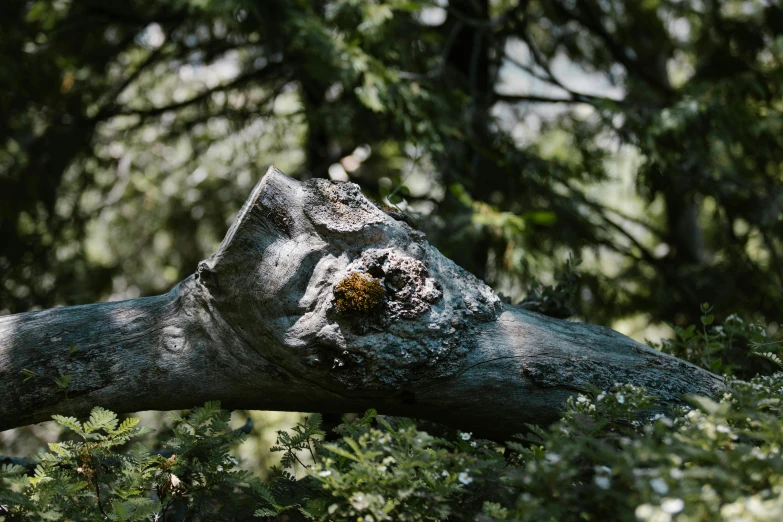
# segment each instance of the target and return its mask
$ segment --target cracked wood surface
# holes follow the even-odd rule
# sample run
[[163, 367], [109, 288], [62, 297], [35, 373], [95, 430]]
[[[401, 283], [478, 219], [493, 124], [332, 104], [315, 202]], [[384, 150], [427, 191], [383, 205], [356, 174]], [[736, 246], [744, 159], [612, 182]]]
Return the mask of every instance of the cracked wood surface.
[[[0, 317], [0, 430], [48, 420], [52, 414], [85, 415], [95, 404], [120, 412], [189, 408], [209, 400], [221, 400], [226, 408], [348, 412], [374, 407], [382, 413], [417, 417], [455, 425], [486, 437], [503, 438], [524, 430], [526, 424], [554, 421], [568, 396], [592, 387], [607, 389], [617, 382], [646, 386], [664, 408], [690, 394], [713, 395], [724, 387], [719, 377], [688, 363], [660, 353], [607, 328], [551, 318], [503, 304], [488, 286], [441, 255], [417, 230], [387, 214], [365, 198], [355, 184], [313, 180], [301, 183], [271, 167], [249, 197], [216, 253], [198, 266], [196, 273], [162, 296], [54, 309]], [[54, 381], [63, 376], [72, 377], [66, 394]]]

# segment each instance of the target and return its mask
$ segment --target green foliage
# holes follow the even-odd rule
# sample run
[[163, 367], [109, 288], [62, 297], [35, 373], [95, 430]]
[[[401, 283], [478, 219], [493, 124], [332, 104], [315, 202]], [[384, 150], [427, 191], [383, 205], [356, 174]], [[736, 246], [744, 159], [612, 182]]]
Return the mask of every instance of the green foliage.
[[[661, 408], [643, 389], [624, 384], [569, 398], [561, 420], [547, 428], [529, 426], [528, 432], [502, 444], [473, 438], [472, 433], [461, 433], [452, 441], [422, 433], [411, 420], [379, 416], [374, 410], [335, 429], [342, 439], [325, 444], [320, 415], [310, 415], [288, 432], [280, 431], [271, 452], [282, 452], [281, 468], [273, 468], [267, 484], [239, 469], [230, 449], [246, 439], [244, 431], [229, 429], [230, 415], [213, 401], [185, 416], [169, 414], [176, 425], [163, 453], [151, 454], [144, 446], [127, 442], [146, 432], [131, 418], [120, 421], [114, 413], [97, 406], [85, 422], [69, 416], [52, 417], [77, 438], [49, 444], [49, 452], [35, 456], [35, 469], [9, 464], [0, 469], [0, 520], [244, 520], [251, 516], [269, 519], [338, 521], [425, 520], [670, 520], [687, 521], [723, 519], [776, 520], [782, 515], [783, 444], [783, 373], [776, 371], [744, 381], [730, 381], [731, 391], [718, 400], [693, 396], [690, 407]], [[763, 324], [746, 322], [733, 315], [717, 326], [711, 306], [703, 304], [701, 325], [678, 330], [678, 339], [663, 343], [662, 348], [694, 362], [740, 373], [758, 369], [759, 361], [780, 371], [781, 362]]]
[[660, 344], [650, 343], [653, 347], [675, 356], [689, 361], [717, 373], [746, 378], [750, 378], [758, 374], [769, 374], [777, 369], [776, 361], [770, 357], [772, 353], [780, 348], [780, 344], [767, 334], [767, 325], [762, 322], [747, 322], [735, 314], [730, 314], [719, 326], [715, 321], [712, 307], [707, 303], [702, 303], [701, 309], [700, 325], [691, 325], [687, 327], [672, 326], [677, 337], [671, 339], [664, 339]]
[[[230, 449], [247, 438], [242, 430], [229, 430], [229, 414], [212, 401], [184, 416], [172, 413], [174, 437], [165, 445], [170, 453], [152, 454], [139, 443], [127, 446], [128, 441], [144, 432], [135, 418], [121, 421], [110, 411], [96, 407], [86, 421], [57, 415], [53, 418], [78, 438], [49, 444], [49, 452], [35, 456], [35, 469], [9, 464], [0, 468], [0, 520], [246, 520], [253, 516], [268, 520], [351, 522], [451, 520], [567, 521], [598, 520], [638, 521], [779, 520], [783, 515], [783, 430], [783, 366], [762, 326], [730, 316], [719, 327], [709, 305], [703, 304], [701, 327], [685, 328], [677, 339], [662, 346], [700, 363], [724, 362], [722, 368], [746, 373], [762, 362], [777, 370], [745, 380], [727, 380], [731, 390], [718, 399], [691, 396], [688, 406], [661, 406], [641, 388], [619, 382], [610, 390], [594, 390], [568, 399], [561, 419], [550, 427], [529, 426], [529, 431], [501, 444], [476, 438], [463, 431], [452, 441], [419, 431], [412, 420], [380, 416], [373, 410], [334, 429], [341, 439], [326, 444], [319, 414], [306, 418], [289, 431], [280, 431], [271, 452], [282, 452], [281, 468], [273, 468], [266, 483], [239, 469]], [[738, 343], [747, 352], [742, 364], [737, 363]]]
[[81, 422], [75, 418], [56, 415], [52, 418], [78, 438], [49, 444], [49, 452], [36, 455], [34, 473], [22, 466], [7, 465], [0, 468], [0, 520], [71, 520], [75, 521], [108, 520], [126, 521], [187, 519], [224, 520], [223, 514], [230, 517], [240, 512], [250, 513], [263, 497], [264, 486], [246, 471], [236, 469], [238, 461], [228, 453], [231, 446], [242, 442], [246, 437], [245, 433], [228, 429], [229, 413], [219, 409], [219, 403], [212, 402], [194, 410], [185, 418], [174, 415], [178, 422], [172, 438], [161, 453], [151, 454], [140, 442], [128, 446], [129, 440], [153, 431], [138, 426], [139, 419], [129, 418], [120, 421], [114, 413], [99, 407], [93, 409], [88, 420]]
[[619, 318], [647, 314], [653, 322], [691, 323], [702, 295], [721, 308], [778, 317], [783, 309], [776, 292], [782, 267], [781, 203], [783, 46], [781, 9], [774, 2], [728, 0], [716, 6], [704, 2], [531, 0], [453, 0], [447, 3], [394, 0], [363, 1], [129, 0], [120, 8], [68, 0], [33, 0], [0, 2], [0, 105], [5, 111], [0, 133], [0, 240], [1, 312], [159, 293], [189, 274], [216, 247], [229, 221], [269, 162], [301, 178], [330, 176], [334, 167], [372, 197], [417, 214], [431, 242], [460, 265], [519, 302], [535, 279], [554, 273], [568, 250], [585, 260], [580, 288], [586, 302], [577, 312], [590, 321], [608, 324]]
[[582, 261], [569, 256], [565, 267], [555, 275], [556, 285], [541, 285], [534, 279], [531, 292], [519, 303], [520, 307], [547, 315], [563, 319], [574, 315], [575, 303], [580, 286], [580, 282], [582, 275], [578, 268]]

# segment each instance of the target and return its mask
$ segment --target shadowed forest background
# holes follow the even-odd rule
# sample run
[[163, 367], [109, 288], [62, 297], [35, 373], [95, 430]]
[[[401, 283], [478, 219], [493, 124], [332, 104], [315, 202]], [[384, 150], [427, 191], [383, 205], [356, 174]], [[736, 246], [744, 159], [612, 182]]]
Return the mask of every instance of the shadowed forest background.
[[777, 320], [783, 315], [783, 114], [783, 9], [765, 0], [518, 0], [385, 1], [339, 0], [136, 0], [125, 2], [39, 0], [0, 2], [0, 314], [158, 294], [189, 275], [214, 249], [255, 182], [270, 163], [300, 179], [323, 177], [357, 183], [368, 196], [406, 211], [439, 250], [516, 303], [554, 282], [570, 256], [582, 259], [580, 280], [571, 275], [561, 282], [570, 288], [568, 303], [537, 304], [544, 312], [612, 326], [641, 339], [698, 321], [700, 302], [710, 301], [718, 318], [733, 314]]

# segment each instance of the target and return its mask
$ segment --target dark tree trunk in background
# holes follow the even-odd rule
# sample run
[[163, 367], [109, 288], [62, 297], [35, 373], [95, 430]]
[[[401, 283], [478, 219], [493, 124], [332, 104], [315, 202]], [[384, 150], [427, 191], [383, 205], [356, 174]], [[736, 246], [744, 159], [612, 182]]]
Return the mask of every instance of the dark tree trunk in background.
[[[440, 162], [440, 175], [447, 187], [454, 183], [464, 184], [477, 199], [486, 201], [496, 186], [493, 163], [485, 160], [481, 154], [491, 136], [488, 127], [495, 73], [490, 59], [489, 8], [489, 0], [454, 0], [449, 3], [449, 13], [442, 30], [448, 46], [446, 57], [445, 90], [458, 89], [469, 98], [458, 116], [462, 139], [454, 138], [446, 142], [446, 151]], [[485, 230], [475, 239], [469, 252], [452, 251], [456, 262], [480, 278], [487, 280], [488, 256], [492, 243]], [[447, 191], [442, 206], [447, 214], [459, 214], [462, 204]], [[453, 235], [466, 226], [464, 222], [457, 220], [446, 226], [442, 236]]]

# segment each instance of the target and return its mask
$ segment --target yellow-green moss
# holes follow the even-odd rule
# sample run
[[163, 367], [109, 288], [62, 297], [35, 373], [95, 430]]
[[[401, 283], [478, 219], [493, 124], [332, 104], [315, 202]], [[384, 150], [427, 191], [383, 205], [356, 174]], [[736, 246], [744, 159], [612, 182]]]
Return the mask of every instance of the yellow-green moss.
[[368, 275], [355, 272], [347, 276], [338, 283], [335, 288], [334, 293], [337, 310], [343, 313], [348, 312], [368, 312], [378, 307], [383, 301], [385, 291], [383, 286], [380, 281]]

